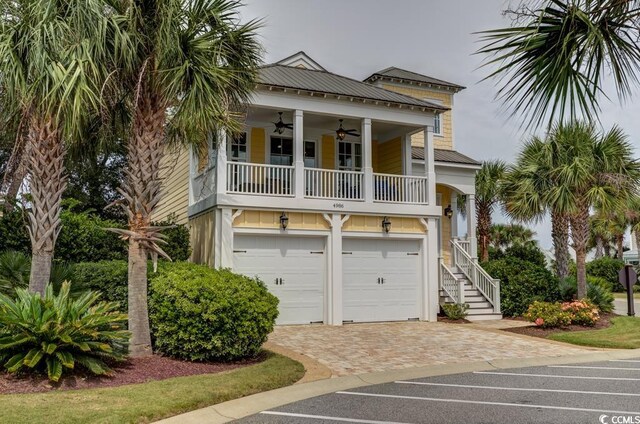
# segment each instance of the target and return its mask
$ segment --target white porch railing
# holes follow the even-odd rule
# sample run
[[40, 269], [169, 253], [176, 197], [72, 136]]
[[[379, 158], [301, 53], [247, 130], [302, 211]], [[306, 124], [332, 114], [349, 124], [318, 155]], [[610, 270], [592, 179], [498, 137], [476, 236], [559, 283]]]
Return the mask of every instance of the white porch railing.
[[397, 203], [428, 204], [428, 181], [427, 177], [422, 177], [388, 174], [373, 173], [374, 185], [374, 201]]
[[305, 196], [312, 198], [329, 199], [364, 200], [363, 185], [363, 180], [364, 174], [360, 172], [311, 168], [305, 168]]
[[477, 260], [471, 258], [459, 241], [455, 240], [451, 240], [453, 264], [463, 273], [477, 290], [481, 292], [486, 299], [492, 304], [495, 313], [500, 313], [500, 281], [492, 278], [477, 262]]
[[470, 241], [468, 240], [464, 240], [458, 239], [457, 241], [459, 245], [460, 245], [467, 254], [470, 254]]
[[448, 297], [452, 299], [454, 303], [460, 304], [464, 304], [464, 280], [458, 280], [449, 268], [444, 263], [443, 259], [440, 257], [440, 265], [439, 269], [441, 288]]
[[292, 183], [294, 170], [294, 166], [267, 165], [263, 164], [236, 162], [227, 162], [227, 191], [230, 193], [237, 193], [257, 195], [284, 196], [293, 196]]

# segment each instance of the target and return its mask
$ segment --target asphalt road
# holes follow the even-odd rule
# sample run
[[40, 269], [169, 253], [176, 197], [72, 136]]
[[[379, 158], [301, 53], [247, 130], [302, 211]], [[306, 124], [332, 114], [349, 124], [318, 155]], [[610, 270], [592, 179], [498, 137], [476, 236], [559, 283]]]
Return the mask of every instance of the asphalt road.
[[[628, 315], [628, 309], [626, 297], [625, 299], [616, 298], [614, 302], [614, 308], [615, 306], [614, 312], [620, 315]], [[640, 293], [634, 293], [634, 308], [635, 316], [640, 316]]]
[[403, 381], [365, 387], [312, 398], [287, 405], [236, 421], [243, 424], [290, 424], [347, 423], [382, 424], [455, 423], [575, 423], [640, 424], [640, 358], [625, 360], [477, 372]]

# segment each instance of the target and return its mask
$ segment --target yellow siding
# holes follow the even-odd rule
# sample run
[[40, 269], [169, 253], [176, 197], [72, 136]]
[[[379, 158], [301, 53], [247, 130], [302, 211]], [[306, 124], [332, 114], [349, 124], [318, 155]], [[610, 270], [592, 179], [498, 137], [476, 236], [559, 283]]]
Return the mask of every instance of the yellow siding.
[[[383, 232], [381, 224], [384, 216], [373, 216], [353, 215], [347, 220], [342, 229], [343, 231], [364, 232]], [[391, 224], [390, 234], [397, 233], [411, 233], [424, 234], [426, 231], [417, 218], [395, 217], [388, 217]]]
[[335, 169], [335, 159], [336, 155], [335, 148], [335, 138], [331, 135], [322, 135], [322, 160], [321, 167], [325, 169]]
[[[413, 86], [409, 87], [405, 87], [391, 84], [382, 84], [383, 88], [421, 99], [431, 99], [441, 101], [444, 107], [451, 108], [453, 103], [453, 93], [439, 91], [426, 88]], [[434, 136], [434, 147], [440, 149], [447, 149], [449, 150], [453, 148], [452, 127], [452, 110], [444, 112], [441, 116], [442, 136]], [[422, 132], [412, 135], [412, 145], [417, 146], [424, 146], [424, 136]]]
[[175, 222], [179, 224], [186, 224], [188, 220], [187, 213], [189, 194], [189, 156], [187, 148], [182, 148], [178, 151], [171, 151], [166, 154], [162, 161], [161, 177], [163, 180], [163, 197], [152, 217], [154, 221], [164, 221], [171, 217], [175, 217]]
[[[451, 233], [451, 220], [442, 214], [441, 215], [442, 217], [440, 221], [441, 223], [442, 252], [443, 258], [446, 264], [450, 264], [451, 253], [451, 249], [450, 242], [452, 234]], [[452, 190], [448, 187], [440, 185], [436, 185], [436, 193], [441, 194], [442, 202], [442, 212], [450, 203]]]
[[[283, 212], [277, 211], [266, 211], [246, 210], [234, 220], [234, 227], [247, 228], [280, 228], [280, 217]], [[286, 213], [289, 219], [287, 229], [322, 230], [329, 230], [329, 225], [321, 214], [291, 212], [293, 213]]]
[[372, 164], [373, 172], [381, 172], [378, 165], [379, 159], [379, 144], [375, 139], [372, 143]]
[[250, 161], [253, 163], [264, 164], [266, 159], [266, 136], [264, 128], [251, 128], [250, 147]]
[[214, 235], [215, 215], [215, 211], [210, 211], [189, 220], [190, 228], [190, 242], [192, 250], [191, 261], [195, 263], [207, 265], [213, 267], [214, 249]]
[[374, 171], [377, 172], [389, 174], [402, 174], [402, 145], [401, 138], [398, 137], [384, 143], [378, 144], [377, 161], [377, 166], [374, 165]]

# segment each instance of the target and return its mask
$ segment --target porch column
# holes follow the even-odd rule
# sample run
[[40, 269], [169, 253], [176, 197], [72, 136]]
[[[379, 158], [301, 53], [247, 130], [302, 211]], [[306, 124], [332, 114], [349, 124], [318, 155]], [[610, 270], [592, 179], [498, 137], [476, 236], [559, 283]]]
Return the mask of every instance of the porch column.
[[216, 163], [216, 194], [218, 195], [226, 193], [227, 189], [227, 136], [225, 130], [219, 130], [213, 142], [217, 143], [216, 150], [217, 148]]
[[363, 162], [364, 182], [363, 193], [365, 202], [372, 203], [373, 201], [373, 180], [372, 157], [372, 147], [371, 118], [363, 118], [361, 124], [361, 143]]
[[343, 289], [342, 252], [342, 225], [349, 219], [349, 215], [343, 216], [340, 214], [325, 215], [325, 219], [329, 221], [331, 229], [330, 242], [329, 287], [329, 313], [328, 320], [330, 325], [343, 325]]
[[450, 203], [453, 214], [451, 220], [451, 238], [459, 238], [458, 225], [458, 211], [457, 198], [458, 194], [456, 192], [452, 192], [451, 195]]
[[477, 251], [476, 222], [475, 194], [467, 194], [466, 199], [467, 230], [467, 238], [470, 244], [469, 251], [471, 257], [477, 260]]
[[411, 134], [406, 134], [403, 138], [402, 147], [402, 155], [403, 175], [408, 175], [408, 176], [412, 175], [412, 159]]
[[295, 175], [294, 178], [294, 183], [295, 197], [300, 198], [304, 197], [305, 192], [304, 175], [304, 147], [303, 124], [303, 110], [295, 110], [293, 116], [293, 134]]
[[440, 253], [438, 250], [438, 228], [440, 224], [438, 219], [434, 218], [427, 218], [427, 227], [426, 256], [426, 283], [424, 287], [424, 293], [423, 302], [425, 306], [424, 319], [431, 321], [437, 321], [437, 314], [439, 311], [439, 261]]
[[220, 257], [220, 268], [233, 268], [233, 227], [232, 208], [222, 208], [220, 215], [220, 247], [219, 254], [217, 251], [215, 255]]
[[433, 138], [433, 127], [427, 125], [424, 129], [424, 146], [425, 168], [425, 175], [428, 179], [428, 192], [427, 196], [429, 205], [436, 205], [436, 192], [435, 187], [436, 179], [435, 172]]

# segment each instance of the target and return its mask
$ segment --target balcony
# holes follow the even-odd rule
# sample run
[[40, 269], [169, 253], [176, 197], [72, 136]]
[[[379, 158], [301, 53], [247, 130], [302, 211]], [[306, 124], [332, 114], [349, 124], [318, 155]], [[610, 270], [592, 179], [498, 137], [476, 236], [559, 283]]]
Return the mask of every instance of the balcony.
[[[269, 165], [253, 163], [233, 162], [227, 162], [226, 193], [231, 194], [283, 197], [296, 197], [296, 166]], [[304, 186], [299, 192], [303, 198], [318, 199], [356, 201], [366, 201], [365, 172], [310, 168], [304, 168], [302, 181]], [[428, 181], [426, 177], [376, 173], [372, 173], [372, 180], [370, 189], [373, 202], [422, 205], [428, 205]]]

